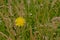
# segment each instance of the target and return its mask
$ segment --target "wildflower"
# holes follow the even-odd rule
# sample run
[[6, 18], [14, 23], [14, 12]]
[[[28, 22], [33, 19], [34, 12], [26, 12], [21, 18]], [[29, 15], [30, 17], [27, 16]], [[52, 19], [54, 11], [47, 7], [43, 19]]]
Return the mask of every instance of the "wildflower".
[[23, 17], [20, 17], [16, 18], [15, 22], [16, 26], [24, 26], [25, 22], [25, 19]]

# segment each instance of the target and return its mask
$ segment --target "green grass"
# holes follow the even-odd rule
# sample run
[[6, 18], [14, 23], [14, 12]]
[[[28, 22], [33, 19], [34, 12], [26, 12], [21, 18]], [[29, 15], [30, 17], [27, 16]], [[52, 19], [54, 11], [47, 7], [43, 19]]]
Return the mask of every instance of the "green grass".
[[[13, 40], [60, 40], [60, 24], [59, 26], [60, 22], [60, 17], [59, 19], [60, 15], [60, 0], [46, 0], [48, 1], [44, 0], [0, 0], [0, 40], [10, 40], [8, 39]], [[18, 16], [24, 17], [26, 20], [26, 25], [25, 23], [24, 27], [18, 28], [20, 27], [16, 27], [14, 22], [17, 17], [20, 17]]]

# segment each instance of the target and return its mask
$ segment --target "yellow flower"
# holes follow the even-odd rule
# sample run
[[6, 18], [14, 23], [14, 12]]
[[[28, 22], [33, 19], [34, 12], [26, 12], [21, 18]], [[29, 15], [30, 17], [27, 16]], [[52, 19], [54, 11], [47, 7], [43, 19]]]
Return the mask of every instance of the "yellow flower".
[[23, 17], [20, 17], [16, 18], [15, 22], [16, 26], [24, 26], [25, 22], [25, 19]]

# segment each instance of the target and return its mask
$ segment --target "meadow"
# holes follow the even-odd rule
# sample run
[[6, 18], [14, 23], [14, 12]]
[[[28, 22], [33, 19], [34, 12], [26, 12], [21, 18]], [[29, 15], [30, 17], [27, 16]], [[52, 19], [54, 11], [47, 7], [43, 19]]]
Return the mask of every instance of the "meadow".
[[[60, 0], [0, 0], [0, 40], [60, 40]], [[17, 26], [16, 26], [15, 22], [16, 18], [18, 18], [19, 17], [23, 17], [25, 19], [26, 23], [22, 26], [21, 27]]]

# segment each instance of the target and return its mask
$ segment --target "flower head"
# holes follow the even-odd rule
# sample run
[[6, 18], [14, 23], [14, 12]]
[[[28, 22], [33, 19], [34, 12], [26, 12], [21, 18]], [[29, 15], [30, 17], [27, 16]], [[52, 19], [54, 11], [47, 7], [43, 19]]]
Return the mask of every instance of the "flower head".
[[24, 26], [25, 22], [25, 19], [23, 17], [20, 17], [16, 18], [15, 22], [16, 26]]

